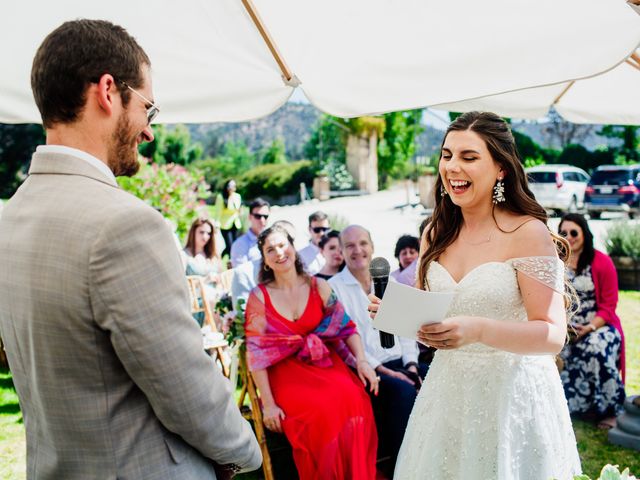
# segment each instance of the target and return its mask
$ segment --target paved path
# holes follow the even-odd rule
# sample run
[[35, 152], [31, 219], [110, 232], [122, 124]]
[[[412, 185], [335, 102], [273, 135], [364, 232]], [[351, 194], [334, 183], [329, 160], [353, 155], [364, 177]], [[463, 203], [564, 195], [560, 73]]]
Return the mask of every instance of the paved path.
[[[428, 213], [420, 204], [414, 207], [407, 206], [407, 194], [402, 186], [370, 195], [336, 198], [322, 202], [314, 201], [304, 204], [273, 208], [270, 221], [285, 219], [291, 221], [297, 228], [296, 247], [301, 247], [308, 241], [307, 228], [308, 215], [317, 210], [321, 210], [331, 215], [339, 215], [345, 218], [347, 222], [360, 224], [371, 231], [375, 249], [374, 256], [382, 256], [388, 259], [393, 267], [395, 263], [393, 256], [394, 248], [398, 237], [403, 234], [418, 235], [418, 226]], [[607, 227], [614, 221], [629, 221], [625, 214], [605, 214], [603, 220], [590, 220], [589, 224], [594, 234], [596, 248], [604, 250], [604, 240]], [[551, 218], [549, 224], [552, 229], [557, 229], [559, 219]], [[417, 196], [412, 195], [411, 200], [413, 204], [418, 201]]]

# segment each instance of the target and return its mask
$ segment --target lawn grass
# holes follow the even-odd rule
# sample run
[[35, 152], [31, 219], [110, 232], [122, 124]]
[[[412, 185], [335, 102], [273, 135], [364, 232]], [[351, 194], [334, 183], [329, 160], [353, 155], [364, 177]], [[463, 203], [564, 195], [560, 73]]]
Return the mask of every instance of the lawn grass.
[[[10, 374], [7, 370], [0, 370], [0, 480], [23, 480], [25, 476], [25, 466], [26, 448], [24, 428], [17, 398]], [[608, 444], [606, 431], [597, 429], [592, 423], [574, 419], [574, 424], [583, 471], [592, 478], [597, 478], [603, 466], [608, 463], [619, 465], [621, 470], [627, 466], [635, 476], [640, 476], [640, 452]], [[640, 312], [640, 292], [621, 292], [618, 313], [622, 320], [626, 341], [627, 374], [626, 385], [627, 395], [640, 395]], [[244, 478], [258, 478], [260, 474], [254, 473]]]

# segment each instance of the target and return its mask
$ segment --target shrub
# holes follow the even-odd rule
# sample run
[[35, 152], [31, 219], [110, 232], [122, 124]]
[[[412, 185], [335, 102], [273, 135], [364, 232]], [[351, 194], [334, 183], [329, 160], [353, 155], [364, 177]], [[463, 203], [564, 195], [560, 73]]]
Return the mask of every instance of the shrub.
[[133, 177], [119, 177], [118, 182], [121, 188], [133, 194], [161, 212], [164, 217], [172, 221], [176, 226], [178, 235], [182, 238], [188, 231], [192, 223], [198, 215], [197, 211], [201, 202], [209, 196], [208, 186], [204, 181], [202, 175], [197, 172], [189, 171], [181, 166], [173, 164], [161, 165], [150, 163], [145, 159], [141, 159], [141, 165], [139, 173]]
[[316, 170], [311, 161], [305, 160], [284, 164], [270, 164], [257, 166], [239, 176], [237, 180], [239, 192], [246, 201], [258, 197], [264, 197], [272, 200], [276, 200], [288, 195], [293, 195], [299, 193], [299, 183], [304, 182], [307, 186], [311, 185], [316, 174]]
[[640, 224], [631, 225], [625, 222], [617, 222], [610, 227], [607, 231], [605, 243], [607, 251], [610, 256], [622, 256], [631, 257], [640, 261]]

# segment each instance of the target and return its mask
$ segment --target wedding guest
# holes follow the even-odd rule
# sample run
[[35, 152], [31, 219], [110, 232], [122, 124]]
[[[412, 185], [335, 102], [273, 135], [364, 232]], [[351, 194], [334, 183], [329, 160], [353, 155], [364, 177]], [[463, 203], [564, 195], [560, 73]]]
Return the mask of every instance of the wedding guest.
[[265, 200], [261, 198], [256, 198], [249, 206], [249, 221], [250, 225], [248, 231], [243, 235], [237, 238], [231, 246], [231, 259], [232, 267], [235, 268], [244, 263], [260, 259], [260, 253], [257, 244], [257, 237], [266, 227], [270, 212], [270, 204]]
[[[262, 258], [243, 264], [232, 270], [234, 271], [231, 286], [231, 292], [233, 305], [236, 309], [238, 305], [238, 300], [242, 300], [246, 303], [250, 293], [258, 284], [259, 273], [261, 268]], [[295, 241], [296, 233], [294, 225], [290, 222], [286, 220], [279, 220], [274, 222], [273, 226], [282, 226], [289, 234]]]
[[[569, 303], [564, 287], [564, 263], [569, 247], [565, 239], [548, 230], [546, 212], [536, 201], [529, 188], [509, 125], [497, 115], [484, 112], [471, 112], [460, 115], [447, 129], [442, 143], [433, 215], [422, 239], [418, 276], [421, 288], [433, 292], [452, 292], [454, 296], [446, 318], [437, 323], [423, 325], [417, 334], [420, 341], [438, 348], [414, 407], [393, 478], [399, 480], [421, 478], [473, 479], [568, 479], [582, 472], [567, 404], [554, 357], [563, 347], [567, 331], [565, 303]], [[376, 311], [379, 300], [372, 298], [371, 310]]]
[[615, 427], [616, 417], [621, 412], [625, 398], [624, 384], [625, 366], [624, 336], [620, 320], [616, 313], [618, 298], [618, 282], [616, 269], [611, 259], [604, 253], [594, 248], [592, 233], [585, 218], [579, 214], [571, 213], [562, 217], [558, 230], [559, 234], [568, 240], [571, 246], [567, 275], [578, 296], [577, 311], [573, 314], [570, 328], [572, 341], [565, 346], [560, 354], [564, 364], [561, 374], [570, 413], [595, 414], [599, 421], [599, 428]]
[[413, 262], [417, 260], [419, 251], [419, 240], [417, 237], [410, 235], [402, 235], [398, 240], [395, 247], [394, 256], [398, 261], [399, 265], [398, 269], [394, 270], [389, 275], [399, 282], [400, 275], [404, 270], [410, 266]]
[[322, 238], [330, 229], [329, 219], [327, 214], [321, 211], [316, 211], [309, 216], [308, 221], [308, 229], [310, 237], [309, 243], [303, 248], [299, 252], [303, 264], [310, 275], [314, 275], [320, 271], [325, 264], [325, 258], [318, 244]]
[[318, 243], [318, 246], [325, 260], [324, 266], [322, 268], [319, 272], [315, 274], [316, 277], [328, 280], [343, 269], [345, 264], [339, 240], [340, 232], [333, 230], [325, 234]]
[[214, 205], [215, 217], [219, 222], [221, 234], [225, 242], [225, 248], [221, 250], [220, 256], [230, 255], [231, 247], [233, 243], [238, 237], [242, 227], [241, 216], [241, 212], [242, 200], [240, 194], [236, 192], [236, 184], [235, 180], [231, 179], [225, 183], [221, 193], [218, 194]]
[[426, 365], [418, 365], [418, 348], [415, 340], [394, 336], [394, 346], [390, 348], [383, 348], [380, 341], [379, 331], [372, 326], [367, 308], [369, 303], [367, 295], [372, 292], [373, 287], [369, 269], [374, 249], [369, 231], [359, 225], [350, 225], [341, 232], [340, 237], [341, 246], [347, 267], [330, 279], [329, 283], [344, 306], [347, 313], [355, 322], [364, 343], [366, 357], [380, 378], [380, 394], [372, 398], [380, 439], [380, 456], [391, 456], [391, 472], [403, 438], [411, 410], [422, 378], [426, 372]]
[[[260, 233], [258, 243], [262, 258], [258, 287], [252, 291], [247, 304], [245, 325], [248, 364], [260, 392], [265, 426], [271, 430], [284, 433], [291, 444], [295, 463], [301, 480], [330, 479], [355, 479], [370, 480], [375, 478], [377, 436], [370, 403], [364, 385], [368, 383], [370, 391], [378, 393], [378, 378], [366, 359], [360, 338], [354, 325], [326, 281], [307, 275], [293, 245], [293, 239], [282, 226], [273, 226]], [[356, 369], [356, 375], [347, 364]]]
[[105, 20], [80, 19], [64, 22], [43, 39], [32, 62], [31, 85], [46, 134], [46, 145], [39, 145], [31, 160], [28, 177], [4, 208], [0, 225], [0, 332], [23, 413], [26, 438], [26, 478], [39, 480], [132, 479], [186, 480], [227, 478], [241, 470], [255, 470], [261, 463], [260, 448], [249, 424], [240, 414], [228, 381], [203, 349], [202, 334], [189, 313], [189, 295], [182, 265], [171, 232], [161, 215], [146, 203], [118, 187], [116, 176], [132, 176], [139, 170], [139, 145], [155, 140], [150, 123], [160, 111], [154, 100], [150, 59], [134, 38], [123, 28]]

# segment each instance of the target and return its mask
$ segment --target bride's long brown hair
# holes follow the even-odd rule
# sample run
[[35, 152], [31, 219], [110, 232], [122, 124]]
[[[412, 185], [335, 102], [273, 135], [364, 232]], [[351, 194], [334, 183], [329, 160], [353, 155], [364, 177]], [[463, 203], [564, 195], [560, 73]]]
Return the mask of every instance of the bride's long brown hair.
[[[495, 208], [535, 218], [547, 224], [548, 217], [545, 210], [538, 203], [530, 190], [514, 138], [508, 124], [495, 113], [474, 111], [463, 114], [450, 124], [445, 134], [442, 145], [451, 131], [473, 131], [483, 139], [493, 159], [506, 172], [503, 180], [505, 201], [494, 206], [492, 213], [493, 219], [498, 229], [506, 233], [511, 233], [500, 228], [495, 218]], [[463, 221], [461, 209], [453, 203], [448, 195], [442, 196], [440, 192], [444, 188], [442, 179], [439, 174], [434, 186], [435, 206], [426, 234], [428, 247], [420, 259], [418, 273], [420, 288], [425, 289], [426, 276], [430, 263], [438, 258], [458, 237]], [[565, 239], [550, 231], [560, 258], [564, 261], [568, 261], [569, 245]]]

